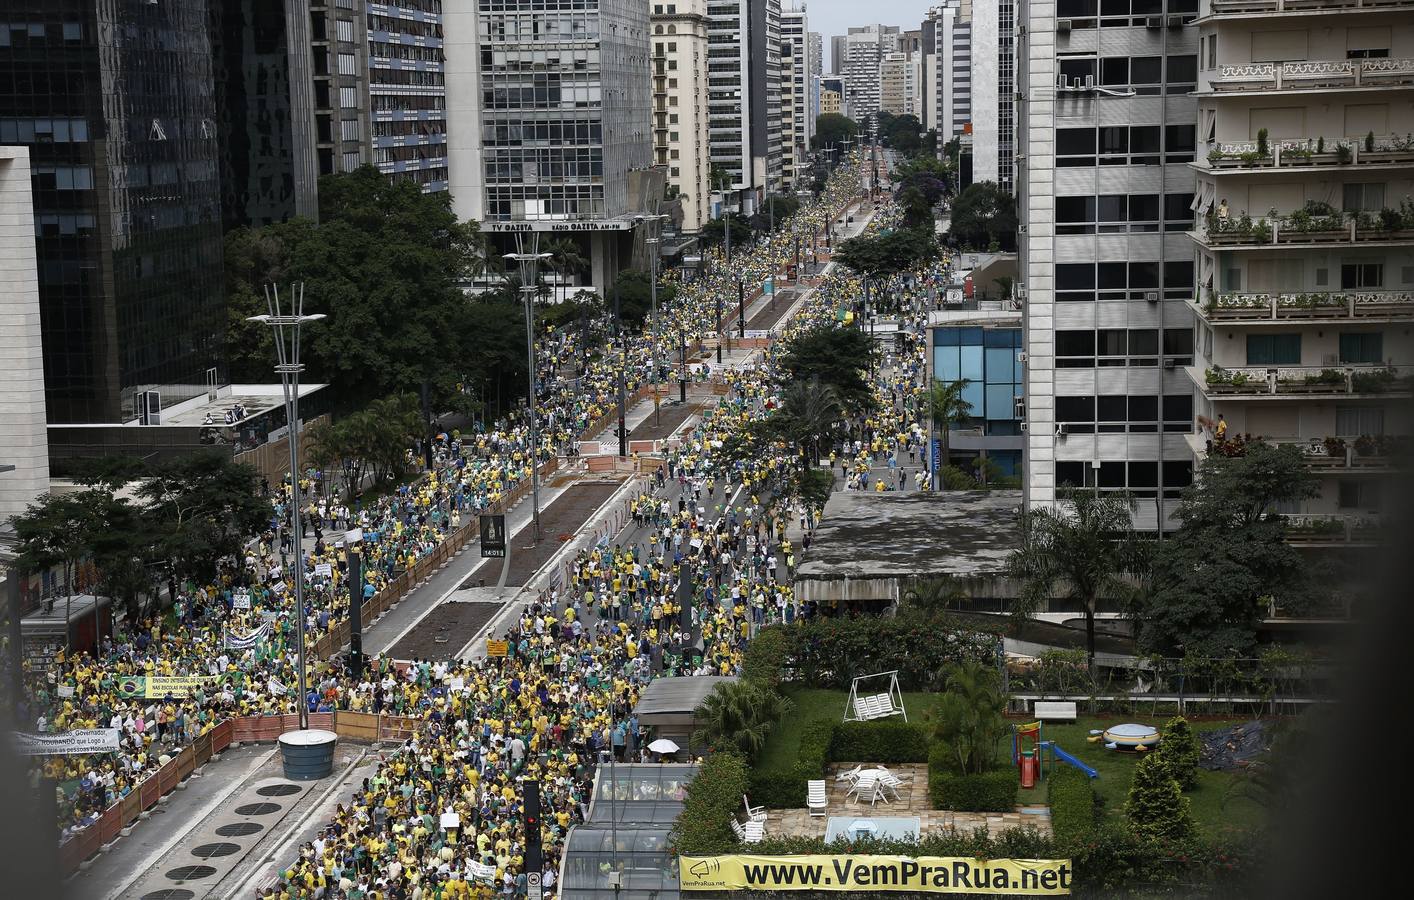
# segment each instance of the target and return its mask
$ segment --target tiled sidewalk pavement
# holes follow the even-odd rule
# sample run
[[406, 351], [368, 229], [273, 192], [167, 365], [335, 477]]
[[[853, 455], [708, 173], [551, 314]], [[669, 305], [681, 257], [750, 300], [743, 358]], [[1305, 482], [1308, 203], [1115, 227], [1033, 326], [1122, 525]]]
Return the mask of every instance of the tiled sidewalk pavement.
[[1050, 813], [1038, 814], [1016, 811], [1005, 813], [974, 813], [932, 809], [927, 789], [927, 766], [923, 764], [903, 764], [887, 767], [905, 782], [899, 789], [899, 800], [886, 803], [882, 801], [873, 806], [847, 795], [849, 783], [835, 780], [836, 773], [854, 768], [855, 762], [832, 764], [827, 780], [827, 810], [825, 816], [811, 816], [808, 809], [769, 809], [766, 825], [767, 834], [824, 838], [829, 816], [918, 816], [924, 836], [952, 830], [965, 834], [983, 826], [993, 835], [1010, 828], [1033, 825], [1047, 835], [1050, 831]]

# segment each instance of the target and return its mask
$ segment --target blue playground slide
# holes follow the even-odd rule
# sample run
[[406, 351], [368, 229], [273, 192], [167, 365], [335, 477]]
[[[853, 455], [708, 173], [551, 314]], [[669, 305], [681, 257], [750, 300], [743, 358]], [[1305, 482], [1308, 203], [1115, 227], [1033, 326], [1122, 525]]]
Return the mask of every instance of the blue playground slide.
[[1056, 759], [1077, 768], [1091, 778], [1097, 778], [1099, 773], [1089, 766], [1060, 748], [1052, 741], [1042, 742], [1042, 747], [1048, 747], [1053, 752]]

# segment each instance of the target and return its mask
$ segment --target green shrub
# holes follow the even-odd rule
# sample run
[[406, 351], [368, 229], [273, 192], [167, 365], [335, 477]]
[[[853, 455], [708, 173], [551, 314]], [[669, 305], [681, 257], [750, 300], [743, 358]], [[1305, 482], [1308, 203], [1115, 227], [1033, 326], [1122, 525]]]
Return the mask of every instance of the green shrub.
[[731, 753], [716, 753], [707, 758], [687, 786], [683, 811], [672, 828], [671, 843], [679, 854], [718, 854], [732, 850], [739, 844], [730, 823], [742, 805], [742, 797], [748, 790], [747, 764], [742, 757]]
[[1019, 782], [1017, 771], [1011, 769], [998, 769], [981, 774], [967, 775], [954, 774], [943, 767], [935, 771], [930, 764], [929, 777], [929, 789], [934, 808], [973, 812], [1010, 812], [1014, 810]]
[[829, 759], [836, 762], [845, 761], [883, 763], [925, 763], [929, 756], [928, 730], [924, 725], [899, 721], [873, 721], [869, 722], [849, 722], [835, 725], [829, 748]]
[[807, 781], [821, 777], [820, 773], [813, 770], [803, 763], [798, 762], [788, 770], [752, 768], [748, 776], [749, 786], [748, 793], [752, 804], [775, 809], [798, 809], [806, 806], [807, 792]]
[[823, 776], [826, 764], [830, 759], [830, 749], [837, 724], [826, 720], [815, 720], [806, 724], [802, 729], [797, 757], [799, 763], [815, 774], [809, 777], [816, 778]]
[[1178, 782], [1181, 790], [1189, 790], [1196, 786], [1198, 764], [1201, 754], [1201, 742], [1190, 724], [1183, 717], [1179, 716], [1170, 720], [1163, 728], [1161, 740], [1156, 753], [1168, 763], [1171, 774]]
[[848, 690], [854, 677], [862, 673], [897, 670], [901, 688], [906, 691], [941, 689], [944, 671], [949, 663], [972, 659], [987, 664], [995, 663], [998, 634], [975, 627], [963, 627], [943, 616], [904, 609], [896, 617], [851, 619], [823, 616], [799, 622], [784, 631], [788, 642], [786, 667], [792, 682], [820, 688]]
[[1066, 846], [1077, 846], [1088, 841], [1093, 833], [1096, 820], [1095, 793], [1088, 777], [1079, 771], [1069, 767], [1062, 767], [1052, 773], [1048, 778], [1052, 831], [1057, 840]]
[[1150, 753], [1141, 760], [1135, 768], [1125, 808], [1132, 829], [1141, 835], [1163, 841], [1173, 841], [1186, 839], [1194, 835], [1195, 825], [1191, 814], [1189, 798], [1184, 797], [1167, 761], [1156, 753]]
[[784, 678], [785, 665], [790, 644], [787, 634], [787, 627], [783, 625], [773, 625], [761, 629], [747, 645], [742, 662], [742, 677], [756, 681], [766, 687], [775, 689]]

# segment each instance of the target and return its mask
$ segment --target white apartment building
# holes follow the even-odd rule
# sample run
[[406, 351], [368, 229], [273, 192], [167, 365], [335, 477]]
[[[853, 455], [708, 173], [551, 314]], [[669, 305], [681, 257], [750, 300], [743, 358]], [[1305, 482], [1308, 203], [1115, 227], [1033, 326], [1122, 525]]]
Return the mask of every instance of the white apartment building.
[[880, 110], [895, 115], [911, 114], [912, 110], [912, 99], [909, 88], [909, 54], [898, 50], [885, 55], [880, 64], [880, 95], [879, 106]]
[[924, 30], [925, 39], [931, 37], [933, 50], [926, 75], [929, 79], [928, 110], [925, 124], [938, 131], [939, 153], [947, 141], [964, 133], [971, 120], [971, 103], [972, 89], [970, 5], [965, 5], [956, 0], [945, 0], [944, 4], [930, 9], [928, 15], [929, 25]]
[[667, 183], [675, 188], [683, 210], [683, 229], [698, 231], [710, 216], [708, 101], [708, 29], [706, 0], [676, 0], [668, 3], [653, 2], [651, 14], [653, 41], [654, 163], [667, 171]]
[[896, 26], [874, 25], [849, 28], [844, 40], [845, 58], [843, 69], [846, 114], [858, 122], [880, 110], [881, 77], [880, 66], [885, 55], [895, 50], [900, 29]]
[[782, 136], [784, 141], [782, 160], [782, 185], [788, 188], [796, 183], [802, 168], [806, 163], [814, 128], [812, 78], [811, 73], [819, 62], [811, 57], [814, 52], [808, 28], [806, 7], [803, 3], [798, 9], [784, 9], [781, 13]]
[[1019, 227], [1018, 298], [1022, 300], [1025, 337], [1025, 412], [1024, 501], [1029, 507], [1054, 504], [1063, 484], [1128, 490], [1137, 499], [1136, 526], [1144, 529], [1171, 528], [1180, 492], [1192, 481], [1195, 387], [1187, 369], [1194, 364], [1194, 250], [1187, 232], [1192, 222], [1198, 45], [1197, 0], [1165, 0], [1162, 17], [1135, 14], [1154, 7], [1152, 0], [1017, 0], [1017, 20], [1027, 28], [1016, 36], [1018, 103], [1017, 191]]
[[[1196, 389], [1198, 414], [1226, 421], [1228, 438], [1243, 434], [1299, 444], [1321, 479], [1321, 496], [1289, 510], [1293, 542], [1317, 546], [1345, 546], [1373, 542], [1384, 507], [1394, 441], [1411, 434], [1410, 377], [1414, 369], [1414, 133], [1414, 0], [1201, 0], [1199, 20], [1197, 189], [1192, 240], [1196, 248], [1197, 290], [1188, 297], [1196, 326], [1195, 356], [1186, 371]], [[1196, 459], [1209, 452], [1206, 434], [1189, 437]]]

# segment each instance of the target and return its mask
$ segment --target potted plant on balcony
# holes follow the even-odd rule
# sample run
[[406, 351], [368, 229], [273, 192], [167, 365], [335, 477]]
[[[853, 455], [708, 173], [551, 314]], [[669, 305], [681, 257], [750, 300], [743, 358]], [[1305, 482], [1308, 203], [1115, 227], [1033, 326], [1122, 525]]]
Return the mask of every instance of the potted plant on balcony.
[[1346, 442], [1343, 438], [1335, 437], [1328, 437], [1324, 439], [1324, 445], [1327, 456], [1336, 459], [1343, 459], [1346, 452]]
[[1361, 435], [1354, 440], [1353, 448], [1357, 456], [1363, 457], [1367, 457], [1384, 454], [1379, 452], [1382, 448], [1382, 436]]
[[1351, 379], [1352, 391], [1356, 393], [1383, 393], [1393, 389], [1397, 379], [1397, 373], [1393, 366], [1384, 367], [1357, 372], [1353, 374]]
[[1341, 142], [1336, 145], [1335, 151], [1337, 163], [1341, 165], [1349, 164], [1353, 159], [1353, 149], [1347, 144]]
[[1248, 242], [1262, 244], [1270, 243], [1272, 238], [1272, 225], [1266, 220], [1258, 220], [1254, 224], [1248, 216], [1242, 218], [1248, 225], [1245, 237], [1251, 237]]

